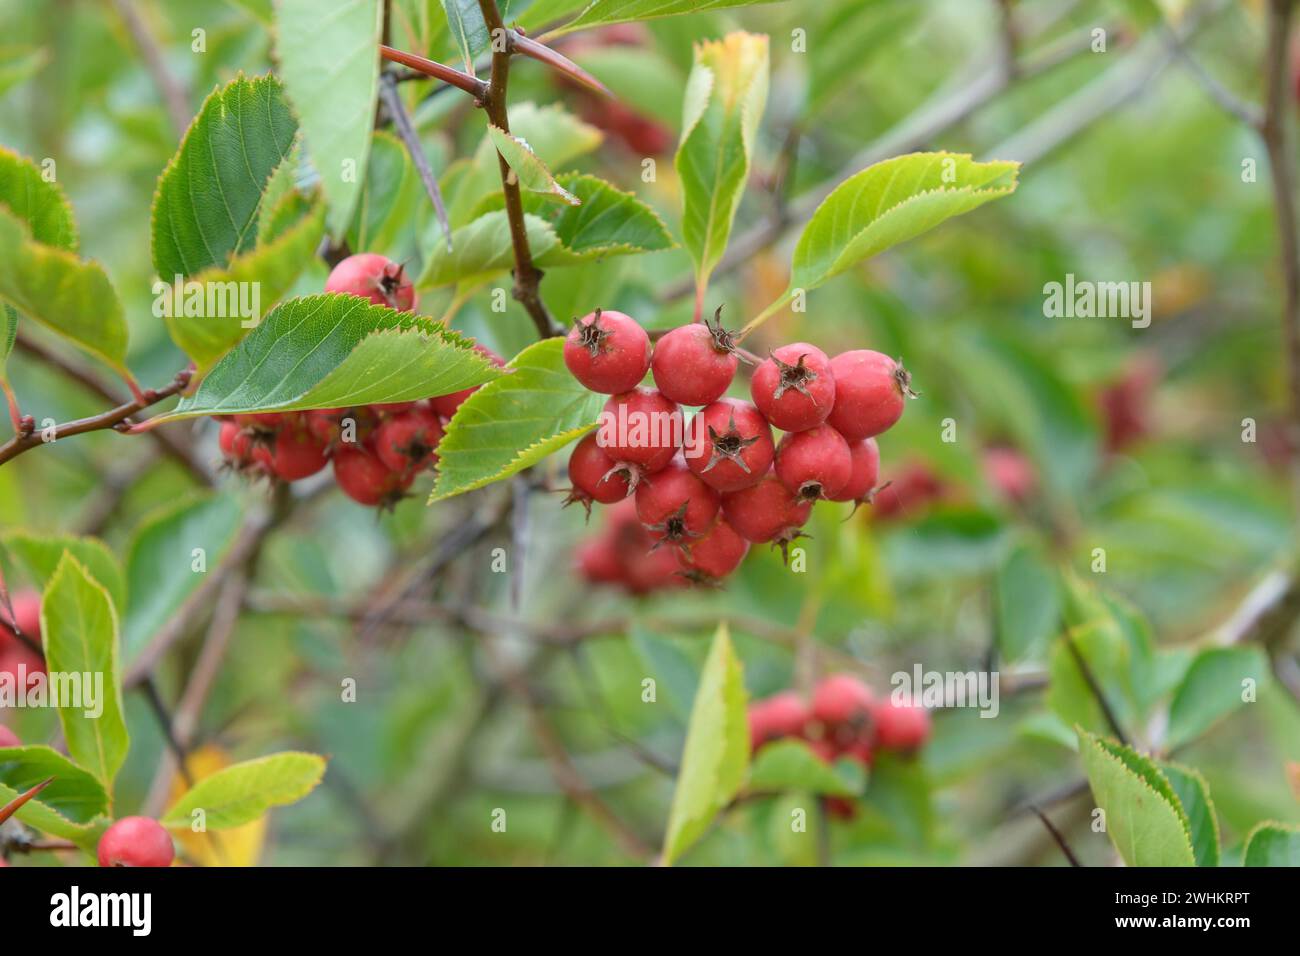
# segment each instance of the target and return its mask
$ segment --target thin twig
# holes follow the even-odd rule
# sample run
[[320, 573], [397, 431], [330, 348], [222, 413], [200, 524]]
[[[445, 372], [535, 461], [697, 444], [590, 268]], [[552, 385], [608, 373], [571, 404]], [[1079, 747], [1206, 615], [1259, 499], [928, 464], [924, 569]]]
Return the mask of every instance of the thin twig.
[[487, 85], [481, 80], [453, 68], [419, 55], [394, 49], [382, 44], [379, 51], [384, 59], [401, 64], [426, 76], [438, 79], [468, 93], [477, 100], [482, 100], [487, 90]]
[[427, 155], [406, 111], [396, 86], [396, 81], [391, 73], [385, 72], [381, 78], [380, 93], [393, 121], [399, 136], [405, 145], [434, 208], [439, 223], [443, 231], [448, 252], [452, 252], [452, 239], [450, 223], [441, 192]]
[[1064, 837], [1048, 817], [1043, 810], [1036, 805], [1031, 804], [1030, 809], [1042, 822], [1059, 848], [1066, 857], [1072, 867], [1081, 867], [1082, 865]]
[[1063, 639], [1089, 689], [1099, 706], [1112, 732], [1122, 745], [1128, 746], [1128, 740], [1111, 707], [1102, 689], [1077, 646], [1071, 633], [1067, 631], [1063, 635]]
[[168, 116], [178, 135], [183, 136], [192, 118], [187, 91], [181, 82], [168, 70], [162, 51], [147, 25], [137, 12], [131, 0], [114, 0], [114, 6], [143, 57], [147, 69], [162, 95]]

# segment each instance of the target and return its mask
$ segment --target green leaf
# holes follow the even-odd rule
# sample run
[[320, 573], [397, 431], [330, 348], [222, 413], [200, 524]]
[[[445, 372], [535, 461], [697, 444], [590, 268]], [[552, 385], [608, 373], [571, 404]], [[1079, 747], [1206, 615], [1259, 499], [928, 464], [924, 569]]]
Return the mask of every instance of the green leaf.
[[1300, 827], [1271, 821], [1267, 821], [1256, 826], [1247, 837], [1243, 854], [1243, 865], [1250, 867], [1300, 867]]
[[851, 773], [850, 766], [861, 766], [844, 760], [844, 777], [840, 774], [841, 766], [829, 766], [813, 753], [805, 742], [793, 738], [769, 743], [758, 751], [750, 770], [748, 789], [757, 792], [805, 791], [817, 794], [851, 797], [862, 793], [864, 779], [861, 773], [856, 774], [854, 779], [847, 779]]
[[41, 609], [41, 630], [49, 673], [94, 675], [95, 702], [92, 709], [89, 692], [83, 688], [81, 701], [63, 701], [58, 711], [69, 755], [74, 761], [93, 773], [111, 794], [113, 781], [127, 754], [129, 740], [123, 714], [118, 646], [118, 617], [109, 594], [72, 555], [65, 553], [44, 592]]
[[1061, 610], [1059, 584], [1054, 570], [1037, 549], [1027, 545], [1021, 545], [1012, 552], [998, 569], [996, 583], [996, 601], [999, 651], [1010, 662], [1017, 661], [1042, 650], [1059, 630]]
[[6, 302], [0, 310], [0, 383], [7, 382], [6, 364], [15, 344], [18, 324], [18, 313]]
[[589, 431], [595, 424], [607, 398], [584, 388], [569, 372], [563, 362], [563, 339], [557, 337], [538, 342], [519, 353], [506, 367], [512, 371], [476, 391], [460, 406], [439, 446], [438, 478], [429, 502], [448, 498], [516, 474]]
[[[43, 591], [54, 574], [65, 552], [76, 558], [96, 581], [106, 589], [119, 613], [125, 609], [127, 592], [120, 563], [111, 550], [98, 538], [69, 535], [36, 535], [22, 531], [10, 531], [0, 537], [5, 549], [17, 565], [21, 567], [36, 588]], [[6, 568], [9, 573], [16, 568]]]
[[475, 59], [490, 48], [490, 38], [478, 0], [442, 0], [442, 4], [448, 23], [450, 32], [467, 70], [472, 73]]
[[45, 745], [30, 745], [13, 748], [0, 748], [0, 805], [6, 804], [18, 793], [25, 792], [45, 780], [54, 777], [53, 782], [16, 814], [18, 819], [46, 832], [56, 832], [37, 820], [49, 823], [51, 813], [58, 818], [52, 825], [69, 824], [75, 828], [88, 823], [109, 810], [109, 798], [104, 786], [90, 771], [73, 763], [68, 757]]
[[48, 53], [44, 48], [30, 49], [9, 47], [0, 49], [0, 97], [11, 89], [25, 82], [42, 69], [48, 60]]
[[670, 865], [705, 833], [715, 817], [736, 795], [744, 781], [749, 759], [749, 739], [746, 712], [746, 698], [741, 665], [732, 648], [727, 628], [724, 624], [719, 626], [703, 669], [692, 710], [681, 764], [668, 822], [663, 853], [663, 864]]
[[[159, 629], [178, 612], [188, 597], [222, 561], [236, 538], [242, 519], [242, 508], [238, 499], [230, 495], [212, 494], [192, 497], [166, 505], [146, 517], [137, 528], [130, 544], [127, 559], [127, 577], [130, 597], [123, 629], [123, 659], [132, 664]], [[196, 566], [196, 550], [201, 550], [202, 564]]]
[[1220, 841], [1218, 824], [1208, 785], [1203, 776], [1195, 769], [1171, 763], [1162, 763], [1160, 767], [1178, 800], [1187, 819], [1196, 865], [1202, 867], [1218, 867], [1220, 858]]
[[211, 370], [194, 393], [154, 422], [199, 416], [338, 407], [406, 401], [450, 393], [495, 379], [500, 373], [465, 340], [427, 318], [370, 304], [367, 300], [344, 294], [321, 294], [295, 298], [277, 307]]
[[[506, 212], [502, 210], [486, 213], [464, 226], [453, 230], [451, 250], [442, 243], [431, 250], [417, 285], [419, 289], [455, 284], [473, 286], [511, 268], [514, 260], [512, 238]], [[553, 229], [544, 220], [532, 215], [525, 215], [525, 226], [534, 260], [541, 265], [542, 259], [558, 242]]]
[[351, 221], [354, 207], [364, 182], [378, 92], [379, 56], [383, 4], [378, 0], [335, 0], [324, 12], [318, 0], [276, 0], [276, 46], [281, 74], [303, 131], [306, 148], [329, 203], [328, 222], [331, 235], [341, 235]]
[[767, 98], [769, 63], [768, 37], [736, 31], [717, 41], [705, 41], [696, 45], [694, 66], [688, 80], [683, 111], [682, 135], [674, 162], [682, 183], [683, 204], [682, 231], [685, 245], [695, 264], [697, 287], [702, 289], [724, 252], [750, 172], [756, 134]]
[[534, 259], [541, 267], [551, 267], [580, 264], [609, 256], [635, 254], [672, 249], [675, 244], [658, 213], [631, 193], [622, 191], [595, 176], [582, 174], [564, 174], [557, 178], [561, 187], [572, 192], [582, 204], [576, 206], [556, 204], [525, 198], [525, 208], [550, 224], [559, 242]]
[[612, 24], [684, 14], [698, 13], [773, 2], [778, 0], [540, 0], [527, 9], [521, 20], [525, 25], [541, 26], [567, 15], [580, 11], [580, 15], [547, 35], [554, 36], [580, 29]]
[[[1109, 731], [1110, 727], [1103, 711], [1067, 643], [1065, 637], [1060, 637], [1052, 647], [1049, 660], [1049, 687], [1046, 699], [1047, 706], [1069, 726], [1079, 725], [1088, 730], [1098, 732]], [[1115, 629], [1097, 621], [1071, 628], [1069, 632], [1075, 648], [1086, 664], [1089, 672], [1097, 682], [1116, 717], [1121, 723], [1128, 712], [1121, 707], [1125, 702], [1122, 683], [1127, 670], [1128, 661], [1127, 650]]]
[[1081, 758], [1097, 805], [1104, 811], [1107, 833], [1128, 866], [1195, 866], [1187, 821], [1177, 798], [1157, 766], [1129, 749], [1078, 729]]
[[233, 257], [254, 247], [263, 198], [269, 180], [291, 151], [298, 126], [284, 97], [279, 79], [270, 75], [248, 79], [241, 74], [225, 86], [217, 88], [207, 97], [176, 153], [160, 177], [154, 197], [152, 212], [152, 250], [155, 272], [166, 283], [178, 276], [191, 277], [210, 267], [225, 267]]
[[128, 332], [121, 303], [105, 271], [98, 263], [80, 260], [73, 252], [36, 241], [26, 225], [5, 208], [0, 206], [0, 298], [22, 315], [43, 324], [118, 371], [126, 373], [125, 358]]
[[554, 177], [544, 163], [527, 143], [494, 125], [489, 124], [488, 133], [497, 150], [506, 161], [524, 189], [575, 206], [580, 204], [580, 200], [557, 183]]
[[162, 825], [172, 828], [188, 828], [191, 824], [193, 810], [203, 810], [208, 830], [230, 829], [256, 820], [273, 807], [294, 803], [306, 796], [316, 787], [325, 772], [326, 760], [311, 753], [285, 752], [229, 766], [201, 780], [167, 811], [161, 820]]
[[0, 145], [0, 203], [7, 207], [18, 219], [26, 223], [35, 242], [76, 253], [78, 240], [72, 209], [61, 188], [56, 182], [46, 179], [41, 170], [34, 162]]
[[1197, 738], [1218, 721], [1243, 705], [1243, 681], [1250, 679], [1256, 691], [1267, 682], [1270, 670], [1266, 655], [1260, 648], [1244, 646], [1207, 649], [1198, 654], [1174, 694], [1170, 707], [1166, 746], [1174, 748]]
[[633, 623], [629, 630], [630, 642], [646, 671], [646, 675], [653, 678], [666, 703], [676, 716], [684, 723], [689, 719], [691, 706], [697, 691], [698, 679], [694, 662], [684, 651], [667, 639], [651, 632], [642, 626]]
[[411, 210], [418, 207], [421, 187], [417, 172], [405, 147], [397, 137], [385, 131], [376, 131], [373, 136], [366, 178], [347, 236], [350, 248], [396, 254], [398, 237], [409, 221]]

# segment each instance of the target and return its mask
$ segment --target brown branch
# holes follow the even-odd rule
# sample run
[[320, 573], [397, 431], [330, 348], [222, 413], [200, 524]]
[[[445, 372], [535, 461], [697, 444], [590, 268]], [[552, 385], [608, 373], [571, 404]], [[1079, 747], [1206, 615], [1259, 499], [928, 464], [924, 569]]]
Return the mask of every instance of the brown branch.
[[400, 137], [412, 159], [426, 192], [432, 203], [439, 223], [443, 231], [448, 252], [452, 251], [451, 229], [444, 201], [426, 153], [401, 100], [401, 96], [396, 87], [396, 81], [391, 73], [386, 72], [381, 76], [380, 93]]
[[482, 101], [487, 92], [487, 85], [481, 80], [453, 68], [419, 55], [395, 49], [386, 45], [380, 45], [381, 56], [389, 61], [398, 63], [428, 77], [435, 78], [460, 89], [468, 93], [476, 99]]
[[1078, 867], [1082, 865], [1062, 834], [1047, 816], [1045, 812], [1035, 805], [1031, 804], [1029, 808], [1042, 822], [1054, 841], [1066, 857], [1072, 867]]
[[[540, 338], [563, 334], [564, 330], [551, 316], [540, 296], [539, 287], [543, 274], [534, 263], [529, 244], [521, 195], [518, 181], [505, 158], [497, 151], [515, 262], [512, 296], [523, 305], [534, 322]], [[494, 0], [478, 0], [492, 43], [491, 81], [481, 100], [490, 122], [504, 132], [509, 133], [507, 96], [510, 61], [514, 47], [513, 34], [505, 28]]]
[[1072, 634], [1067, 631], [1063, 636], [1068, 649], [1089, 689], [1099, 706], [1112, 732], [1122, 745], [1128, 746], [1128, 740], [1100, 685], [1096, 679], [1075, 642]]
[[143, 57], [147, 69], [162, 95], [168, 116], [178, 135], [183, 137], [192, 117], [187, 90], [168, 68], [162, 52], [147, 25], [139, 15], [131, 0], [114, 0], [114, 6]]

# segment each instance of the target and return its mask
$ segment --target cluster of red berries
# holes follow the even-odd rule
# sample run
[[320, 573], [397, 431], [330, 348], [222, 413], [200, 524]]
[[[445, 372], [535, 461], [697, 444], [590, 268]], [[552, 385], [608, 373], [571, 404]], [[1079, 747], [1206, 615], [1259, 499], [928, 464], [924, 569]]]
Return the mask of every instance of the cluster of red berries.
[[[437, 463], [436, 450], [448, 421], [474, 388], [421, 401], [284, 413], [262, 413], [221, 417], [220, 448], [227, 462], [238, 471], [290, 482], [314, 475], [332, 463], [335, 480], [342, 491], [360, 504], [387, 507], [401, 499], [418, 474]], [[400, 311], [410, 311], [414, 305], [414, 288], [400, 265], [375, 253], [361, 253], [344, 259], [331, 271], [325, 291], [352, 294]], [[500, 366], [503, 359], [480, 345], [476, 350]]]
[[[611, 504], [634, 495], [637, 514], [656, 547], [665, 543], [680, 552], [689, 578], [713, 584], [738, 568], [751, 543], [771, 542], [783, 549], [801, 534], [816, 501], [870, 502], [877, 478], [880, 452], [874, 439], [901, 418], [911, 379], [899, 362], [873, 350], [853, 350], [831, 358], [815, 346], [800, 341], [776, 349], [753, 370], [750, 401], [724, 397], [742, 360], [733, 338], [719, 321], [689, 324], [669, 331], [654, 347], [641, 324], [621, 312], [598, 310], [577, 320], [564, 343], [564, 359], [569, 370], [587, 389], [609, 395], [598, 430], [579, 442], [569, 458], [570, 501]], [[687, 423], [681, 406], [701, 408]], [[640, 386], [648, 370], [656, 388]], [[774, 443], [773, 427], [786, 433]]]
[[[755, 753], [766, 744], [784, 738], [801, 738], [824, 763], [831, 764], [844, 756], [870, 767], [877, 752], [890, 751], [911, 756], [930, 738], [930, 716], [924, 708], [878, 699], [865, 684], [850, 675], [838, 674], [828, 676], [819, 682], [809, 703], [794, 691], [785, 691], [751, 704], [748, 713], [751, 747]], [[852, 802], [844, 798], [829, 798], [826, 807], [836, 816], [851, 818], [857, 810]]]

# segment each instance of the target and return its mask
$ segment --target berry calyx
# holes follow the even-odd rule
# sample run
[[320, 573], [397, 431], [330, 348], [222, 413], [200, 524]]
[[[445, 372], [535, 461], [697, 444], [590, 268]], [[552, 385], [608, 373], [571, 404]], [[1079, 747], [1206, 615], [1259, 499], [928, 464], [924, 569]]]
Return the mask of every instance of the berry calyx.
[[667, 397], [683, 405], [702, 406], [717, 400], [728, 390], [740, 362], [731, 334], [721, 326], [720, 307], [714, 325], [694, 323], [678, 327], [668, 332], [655, 345], [651, 368], [656, 385]]
[[754, 404], [735, 399], [722, 399], [705, 407], [692, 418], [687, 430], [684, 453], [689, 468], [708, 484], [721, 492], [731, 492], [757, 484], [770, 468], [775, 452], [770, 426]]
[[566, 366], [578, 381], [591, 391], [615, 395], [637, 388], [651, 364], [651, 346], [648, 334], [634, 319], [619, 311], [598, 310], [577, 320], [566, 338], [563, 352]]
[[325, 285], [325, 291], [351, 294], [368, 300], [376, 305], [386, 306], [401, 311], [409, 311], [413, 308], [415, 299], [414, 287], [409, 277], [404, 274], [404, 266], [376, 253], [358, 253], [342, 260], [332, 269]]
[[405, 474], [390, 469], [375, 455], [363, 448], [344, 446], [336, 450], [333, 457], [333, 468], [336, 481], [343, 492], [355, 501], [364, 505], [377, 506], [390, 506], [396, 503], [413, 481], [414, 474]]
[[746, 556], [750, 546], [724, 518], [719, 517], [705, 534], [690, 543], [689, 548], [678, 549], [678, 559], [689, 578], [699, 584], [716, 585], [738, 568]]
[[634, 494], [638, 518], [656, 540], [690, 548], [694, 539], [700, 538], [712, 523], [720, 507], [719, 494], [688, 469], [681, 457], [676, 457], [669, 465], [641, 483]]
[[387, 419], [376, 430], [371, 440], [377, 456], [382, 464], [391, 472], [404, 473], [420, 471], [437, 461], [436, 450], [444, 434], [439, 418], [430, 408], [417, 407]]
[[853, 350], [836, 355], [829, 364], [835, 383], [835, 401], [827, 422], [850, 441], [876, 436], [891, 428], [903, 414], [906, 399], [918, 397], [911, 387], [911, 377], [901, 363], [882, 353], [870, 350]]
[[641, 471], [638, 465], [617, 462], [598, 446], [596, 433], [589, 433], [575, 447], [569, 459], [568, 472], [573, 489], [567, 502], [580, 501], [589, 508], [592, 501], [604, 504], [612, 504], [625, 498], [634, 491], [641, 478]]
[[852, 457], [848, 444], [836, 430], [824, 424], [805, 431], [786, 433], [775, 451], [774, 471], [788, 489], [802, 500], [813, 501], [838, 495], [850, 479], [852, 472]]
[[851, 461], [850, 476], [838, 494], [828, 496], [831, 501], [851, 501], [858, 503], [872, 500], [872, 493], [878, 479], [879, 461], [879, 450], [875, 439], [868, 439], [848, 443]]
[[765, 743], [785, 737], [801, 736], [811, 716], [808, 706], [798, 694], [792, 691], [785, 691], [752, 703], [748, 711], [751, 747], [755, 751]]
[[821, 423], [830, 415], [836, 396], [836, 384], [826, 354], [811, 344], [798, 342], [775, 349], [768, 359], [758, 366], [751, 381], [751, 392], [755, 404], [773, 426], [786, 431], [803, 431]]
[[175, 856], [174, 846], [170, 835], [156, 820], [137, 816], [123, 818], [108, 828], [99, 841], [97, 857], [100, 867], [166, 867], [171, 865]]
[[598, 446], [615, 462], [639, 466], [645, 476], [665, 468], [676, 453], [682, 436], [682, 414], [680, 408], [656, 389], [638, 387], [630, 391], [615, 395], [608, 400], [600, 416], [600, 424], [596, 433]]
[[790, 542], [803, 535], [799, 529], [806, 523], [811, 512], [812, 502], [801, 500], [786, 487], [774, 473], [769, 472], [760, 482], [750, 487], [725, 495], [722, 500], [722, 514], [740, 536], [754, 543], [771, 542], [780, 547], [785, 557]]

